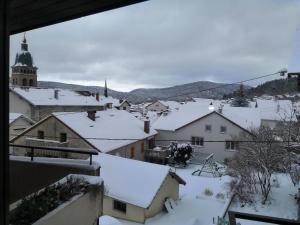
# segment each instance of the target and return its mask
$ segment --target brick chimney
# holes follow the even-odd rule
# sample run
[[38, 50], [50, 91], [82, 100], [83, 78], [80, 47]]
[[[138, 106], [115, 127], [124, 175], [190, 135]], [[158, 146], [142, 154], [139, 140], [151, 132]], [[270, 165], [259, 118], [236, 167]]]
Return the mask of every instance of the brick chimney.
[[59, 96], [58, 97], [59, 90], [54, 90], [54, 98], [58, 100]]
[[96, 100], [99, 101], [99, 93], [97, 91], [96, 96]]
[[150, 121], [148, 120], [144, 120], [144, 132], [148, 134], [150, 133]]
[[97, 120], [96, 119], [96, 111], [87, 111], [87, 115], [88, 113], [87, 117], [93, 121]]

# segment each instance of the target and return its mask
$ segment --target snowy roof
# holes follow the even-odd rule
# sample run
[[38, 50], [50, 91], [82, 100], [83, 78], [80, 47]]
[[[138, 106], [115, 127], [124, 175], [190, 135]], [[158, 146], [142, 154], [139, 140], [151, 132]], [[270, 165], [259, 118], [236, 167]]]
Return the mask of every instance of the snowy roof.
[[[84, 96], [74, 91], [65, 89], [42, 88], [32, 88], [34, 87], [27, 88], [11, 87], [10, 90], [17, 94], [28, 101], [29, 102], [33, 105], [48, 106], [101, 106], [101, 103], [97, 101], [95, 97], [91, 96]], [[58, 98], [57, 100], [54, 96], [55, 90], [59, 91], [58, 92]]]
[[100, 103], [103, 105], [105, 105], [109, 103], [113, 103], [111, 104], [115, 107], [118, 107], [122, 105], [123, 103], [127, 101], [128, 100], [121, 100], [114, 98], [110, 96], [106, 97], [104, 96], [100, 96]]
[[110, 109], [112, 110], [99, 111], [96, 113], [96, 117], [95, 121], [88, 118], [86, 112], [70, 113], [54, 113], [52, 114], [72, 129], [82, 137], [88, 142], [102, 152], [108, 152], [113, 150], [147, 138], [157, 134], [157, 133], [154, 129], [150, 129], [149, 135], [144, 132], [144, 125], [143, 121], [139, 120], [135, 116], [124, 110]]
[[[161, 130], [169, 130], [174, 131], [186, 125], [207, 115], [213, 112], [208, 109], [209, 103], [205, 101], [206, 102], [190, 102], [185, 104], [181, 106], [179, 110], [171, 112], [166, 116], [161, 116], [153, 125], [154, 129]], [[260, 121], [259, 112], [257, 109], [241, 107], [232, 107], [228, 105], [224, 105], [222, 115], [223, 116], [242, 127], [245, 129], [247, 129], [251, 127], [255, 127], [260, 125]], [[213, 104], [216, 111], [221, 103], [217, 101]]]
[[[293, 114], [294, 107], [291, 101], [289, 100], [274, 100], [256, 99], [258, 107], [257, 109], [260, 111], [260, 115], [261, 119], [270, 120], [281, 120], [291, 118], [292, 120], [296, 120], [294, 113]], [[252, 107], [255, 107], [256, 102], [251, 102]]]
[[22, 114], [20, 113], [14, 113], [10, 112], [9, 115], [9, 124], [13, 123], [15, 121], [19, 118], [21, 117], [27, 120], [28, 120], [28, 121], [33, 123], [34, 122]]
[[9, 113], [9, 122], [10, 124], [23, 115], [19, 113]]
[[169, 174], [170, 168], [166, 166], [129, 159], [111, 155], [105, 154], [100, 154], [92, 159], [99, 163], [101, 167], [100, 173], [104, 181], [107, 196], [144, 208], [148, 208], [156, 195], [167, 176]]

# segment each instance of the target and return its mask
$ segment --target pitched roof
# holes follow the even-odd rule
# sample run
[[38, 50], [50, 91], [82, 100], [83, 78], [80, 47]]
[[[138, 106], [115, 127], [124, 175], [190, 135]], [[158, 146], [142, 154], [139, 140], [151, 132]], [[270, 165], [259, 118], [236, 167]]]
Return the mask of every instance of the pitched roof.
[[[274, 120], [279, 121], [285, 119], [291, 119], [295, 121], [296, 121], [296, 118], [293, 112], [294, 108], [293, 103], [289, 100], [273, 100], [257, 99], [257, 105], [258, 105], [257, 109], [259, 110], [261, 119], [270, 120]], [[255, 107], [255, 102], [251, 102], [251, 106]]]
[[[183, 105], [178, 109], [180, 110], [170, 112], [167, 116], [162, 115], [153, 125], [154, 129], [161, 130], [167, 130], [174, 131], [188, 124], [198, 120], [208, 115], [213, 112], [219, 114], [215, 111], [212, 111], [208, 109], [209, 104], [205, 101], [204, 103], [198, 102], [190, 102]], [[256, 127], [260, 125], [260, 119], [259, 112], [257, 109], [241, 107], [232, 107], [228, 105], [224, 105], [222, 112], [222, 116], [243, 128], [248, 129], [252, 127]], [[214, 104], [215, 110], [217, 110], [221, 102], [217, 101]]]
[[100, 154], [92, 159], [100, 164], [101, 168], [101, 176], [105, 182], [105, 187], [107, 191], [105, 194], [110, 197], [144, 208], [148, 208], [151, 204], [153, 200], [158, 192], [161, 186], [170, 172], [170, 168], [166, 166], [150, 163], [119, 157], [106, 154]]
[[144, 122], [136, 118], [131, 114], [124, 110], [110, 109], [112, 110], [99, 111], [96, 113], [96, 117], [95, 121], [88, 118], [86, 112], [70, 113], [60, 112], [51, 114], [57, 118], [78, 134], [88, 142], [102, 152], [108, 152], [127, 145], [137, 142], [138, 140], [142, 140], [157, 134], [157, 133], [154, 129], [150, 129], [149, 135], [144, 132]]
[[20, 113], [14, 113], [10, 112], [9, 115], [9, 124], [13, 123], [15, 121], [19, 118], [23, 118], [28, 121], [28, 122], [33, 124], [34, 123], [33, 121], [22, 114]]
[[[101, 106], [101, 102], [98, 102], [95, 97], [91, 96], [84, 96], [74, 91], [65, 89], [42, 88], [35, 88], [33, 87], [27, 88], [11, 87], [10, 90], [11, 91], [15, 93], [33, 105], [44, 106]], [[55, 90], [59, 91], [58, 92], [58, 97], [57, 100], [54, 96]]]

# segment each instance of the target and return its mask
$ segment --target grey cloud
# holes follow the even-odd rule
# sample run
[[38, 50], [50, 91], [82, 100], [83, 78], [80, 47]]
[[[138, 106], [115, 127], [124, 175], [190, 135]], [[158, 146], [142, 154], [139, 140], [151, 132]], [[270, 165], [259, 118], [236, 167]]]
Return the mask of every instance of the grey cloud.
[[[211, 80], [221, 82], [232, 82], [247, 78], [252, 75], [258, 75], [273, 72], [288, 64], [296, 28], [299, 22], [300, 7], [298, 2], [294, 0], [281, 1], [277, 0], [257, 0], [247, 1], [226, 0], [222, 1], [212, 0], [153, 0], [150, 1], [53, 26], [28, 32], [28, 39], [36, 64], [39, 68], [40, 79], [54, 79], [58, 81], [72, 82], [79, 80], [102, 81], [106, 78], [114, 83], [139, 87], [143, 86], [152, 87], [160, 87], [201, 80]], [[12, 60], [20, 45], [21, 35], [12, 36], [11, 45]]]

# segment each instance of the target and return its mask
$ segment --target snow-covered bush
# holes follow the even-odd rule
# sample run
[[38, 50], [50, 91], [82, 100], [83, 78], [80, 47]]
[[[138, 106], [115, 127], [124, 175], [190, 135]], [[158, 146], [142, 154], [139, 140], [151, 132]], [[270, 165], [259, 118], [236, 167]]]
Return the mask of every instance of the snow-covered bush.
[[204, 194], [207, 196], [212, 196], [213, 195], [213, 191], [208, 188], [207, 187], [204, 191]]
[[190, 144], [180, 144], [173, 142], [172, 142], [170, 146], [170, 157], [173, 161], [174, 163], [179, 164], [186, 166], [188, 163], [192, 155], [193, 149]]
[[224, 193], [219, 192], [219, 193], [216, 194], [216, 198], [218, 199], [222, 199], [222, 201], [225, 197]]

